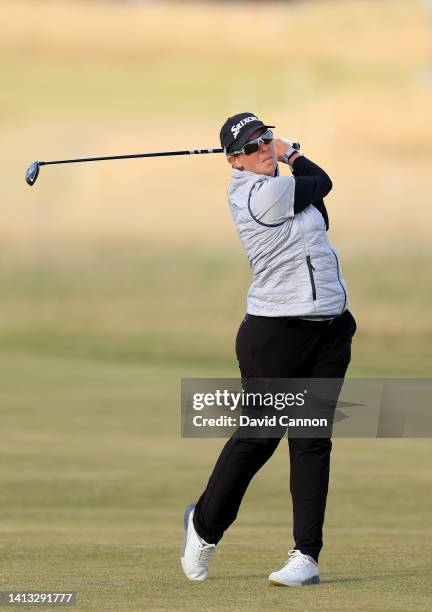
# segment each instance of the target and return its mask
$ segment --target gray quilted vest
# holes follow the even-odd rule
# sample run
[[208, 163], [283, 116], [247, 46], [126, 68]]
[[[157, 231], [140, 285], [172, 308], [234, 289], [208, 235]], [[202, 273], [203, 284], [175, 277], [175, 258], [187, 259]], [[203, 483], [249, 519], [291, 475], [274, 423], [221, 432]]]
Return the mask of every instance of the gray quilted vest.
[[340, 316], [348, 307], [348, 294], [336, 251], [328, 239], [324, 219], [320, 212], [312, 205], [308, 206], [301, 212], [294, 215], [294, 177], [284, 177], [284, 181], [293, 181], [292, 185], [287, 184], [291, 192], [284, 202], [286, 214], [273, 224], [265, 223], [265, 216], [258, 217], [253, 210], [253, 195], [264, 181], [276, 179], [264, 175], [234, 169], [228, 191], [228, 198], [233, 219], [253, 272], [253, 280], [247, 295], [247, 310], [249, 314], [273, 317], [294, 317], [319, 318]]

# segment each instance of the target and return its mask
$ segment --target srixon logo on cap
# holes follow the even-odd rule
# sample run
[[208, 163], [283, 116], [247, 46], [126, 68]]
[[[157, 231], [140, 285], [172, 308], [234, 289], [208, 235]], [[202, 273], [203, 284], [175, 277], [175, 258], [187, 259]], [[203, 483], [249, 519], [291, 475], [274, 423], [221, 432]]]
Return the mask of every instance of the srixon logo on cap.
[[241, 121], [231, 128], [231, 132], [233, 133], [235, 139], [236, 139], [242, 127], [252, 121], [260, 121], [254, 116], [250, 116], [241, 120]]

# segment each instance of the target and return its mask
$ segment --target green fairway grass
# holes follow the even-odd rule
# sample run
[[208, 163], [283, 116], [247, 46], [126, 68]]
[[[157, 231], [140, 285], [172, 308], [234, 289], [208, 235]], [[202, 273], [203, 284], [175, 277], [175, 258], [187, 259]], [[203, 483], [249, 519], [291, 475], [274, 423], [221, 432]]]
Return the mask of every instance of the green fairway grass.
[[292, 543], [286, 440], [251, 485], [237, 521], [222, 540], [211, 566], [211, 578], [204, 584], [188, 583], [179, 565], [183, 507], [199, 495], [223, 441], [179, 439], [179, 376], [208, 374], [207, 367], [166, 364], [162, 367], [141, 363], [83, 358], [26, 355], [15, 351], [1, 354], [2, 391], [1, 500], [1, 582], [3, 590], [70, 589], [78, 592], [78, 609], [111, 610], [184, 609], [234, 610], [279, 608], [337, 610], [427, 610], [430, 599], [431, 541], [429, 480], [431, 444], [429, 440], [335, 440], [332, 477], [321, 566], [322, 585], [299, 590], [268, 587], [267, 574], [281, 566]]

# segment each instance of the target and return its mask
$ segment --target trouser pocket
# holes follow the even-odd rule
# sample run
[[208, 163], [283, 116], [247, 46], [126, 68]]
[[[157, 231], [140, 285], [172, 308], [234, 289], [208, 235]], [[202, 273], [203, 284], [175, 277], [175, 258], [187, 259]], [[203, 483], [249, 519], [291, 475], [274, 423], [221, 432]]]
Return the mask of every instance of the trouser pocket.
[[349, 310], [347, 311], [349, 316], [351, 327], [351, 335], [354, 336], [356, 332], [357, 328], [356, 320], [355, 319], [351, 312]]

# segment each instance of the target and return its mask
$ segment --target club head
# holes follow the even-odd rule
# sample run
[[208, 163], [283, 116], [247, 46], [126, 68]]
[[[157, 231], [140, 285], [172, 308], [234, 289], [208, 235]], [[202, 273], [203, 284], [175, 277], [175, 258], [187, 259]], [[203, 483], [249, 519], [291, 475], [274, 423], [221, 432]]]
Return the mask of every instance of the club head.
[[33, 163], [32, 163], [27, 170], [25, 178], [26, 182], [31, 186], [35, 183], [39, 174], [39, 168], [40, 170], [39, 162], [37, 161]]

